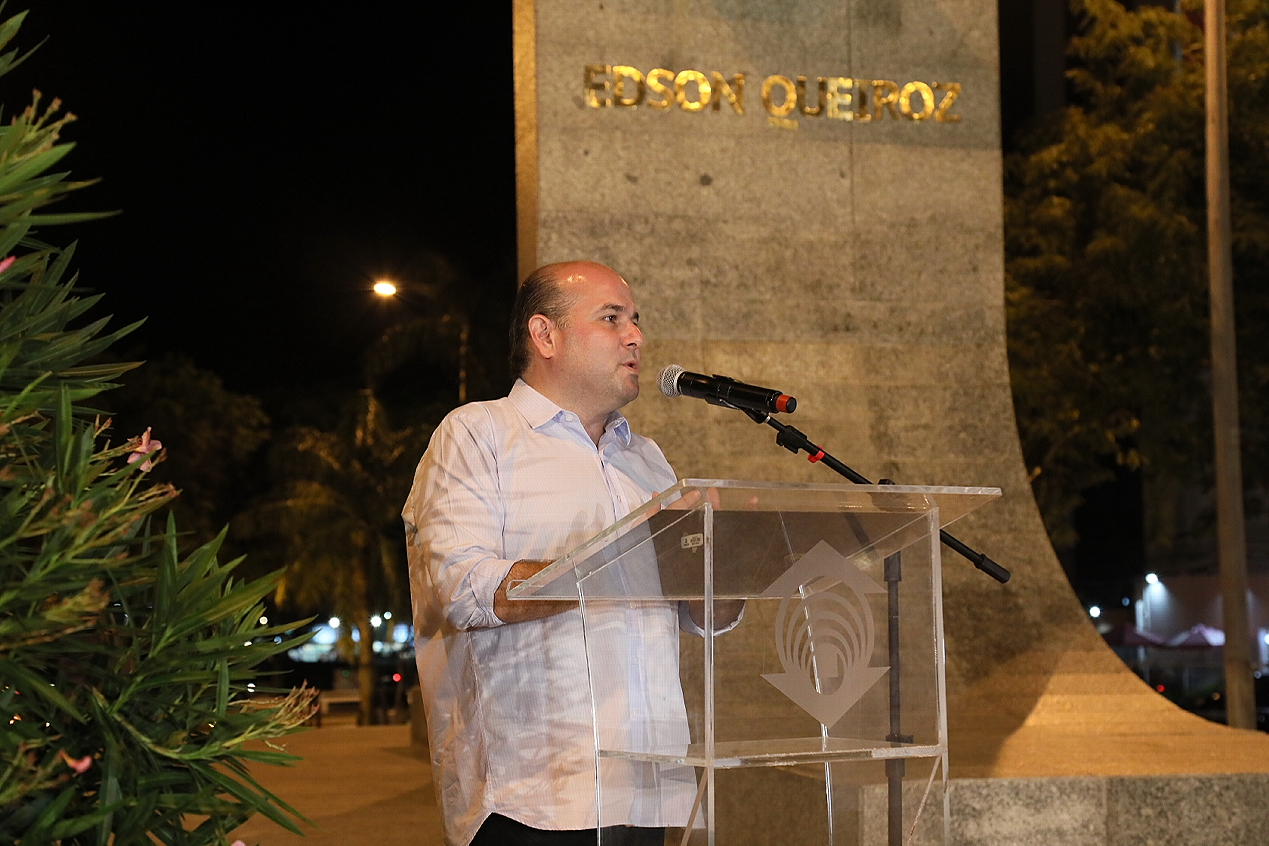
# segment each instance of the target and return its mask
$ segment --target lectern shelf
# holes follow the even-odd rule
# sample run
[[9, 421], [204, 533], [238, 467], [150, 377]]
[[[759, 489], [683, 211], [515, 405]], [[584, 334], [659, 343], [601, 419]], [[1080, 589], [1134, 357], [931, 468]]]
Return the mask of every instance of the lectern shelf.
[[[941, 753], [940, 747], [895, 743], [879, 746], [868, 741], [833, 737], [814, 737], [779, 740], [743, 741], [715, 743], [713, 766], [718, 769], [761, 766], [789, 766], [799, 764], [847, 761], [880, 760], [895, 758], [938, 757]], [[703, 744], [689, 744], [686, 748], [657, 750], [653, 749], [635, 750], [599, 749], [599, 757], [620, 758], [704, 767], [709, 763]]]

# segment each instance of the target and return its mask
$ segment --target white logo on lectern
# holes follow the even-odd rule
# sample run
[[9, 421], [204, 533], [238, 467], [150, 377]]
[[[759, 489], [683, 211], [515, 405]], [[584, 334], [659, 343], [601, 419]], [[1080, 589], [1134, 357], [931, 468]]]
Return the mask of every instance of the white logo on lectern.
[[762, 597], [782, 597], [775, 623], [776, 647], [784, 672], [762, 676], [823, 725], [832, 727], [851, 709], [889, 668], [870, 666], [874, 645], [874, 621], [866, 594], [885, 593], [885, 588], [871, 579], [823, 540], [763, 592]]

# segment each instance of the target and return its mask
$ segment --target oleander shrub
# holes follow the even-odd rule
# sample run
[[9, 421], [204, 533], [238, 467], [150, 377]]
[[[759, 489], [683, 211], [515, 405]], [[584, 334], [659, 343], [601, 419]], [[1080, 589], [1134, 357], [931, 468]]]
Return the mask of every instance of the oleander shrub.
[[[54, 249], [35, 237], [36, 229], [94, 216], [50, 211], [50, 205], [78, 187], [59, 166], [72, 146], [58, 140], [70, 119], [55, 101], [43, 108], [39, 95], [0, 132], [0, 844], [222, 844], [233, 829], [257, 812], [294, 831], [298, 814], [254, 780], [247, 765], [294, 760], [278, 748], [259, 743], [295, 730], [312, 713], [312, 691], [281, 692], [270, 698], [252, 696], [256, 667], [267, 658], [296, 645], [285, 626], [261, 626], [262, 600], [277, 585], [277, 575], [247, 582], [234, 577], [236, 564], [217, 557], [224, 533], [186, 556], [178, 552], [176, 525], [158, 517], [177, 491], [147, 478], [154, 462], [162, 459], [162, 446], [148, 431], [120, 441], [92, 403], [133, 365], [102, 362], [108, 345], [134, 327], [107, 332], [107, 319], [89, 319], [100, 297], [82, 295], [70, 270], [74, 248]], [[0, 74], [24, 58], [9, 48], [24, 17], [20, 13], [0, 23]]]

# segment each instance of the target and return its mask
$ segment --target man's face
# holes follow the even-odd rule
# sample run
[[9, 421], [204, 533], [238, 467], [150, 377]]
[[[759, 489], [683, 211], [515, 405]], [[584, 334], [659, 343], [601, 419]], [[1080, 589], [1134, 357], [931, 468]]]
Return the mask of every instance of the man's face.
[[639, 356], [643, 337], [638, 325], [638, 315], [630, 289], [617, 273], [601, 265], [590, 265], [582, 272], [570, 274], [562, 284], [562, 292], [577, 297], [561, 325], [557, 326], [559, 345], [556, 372], [571, 394], [604, 414], [617, 410], [635, 399], [639, 392]]

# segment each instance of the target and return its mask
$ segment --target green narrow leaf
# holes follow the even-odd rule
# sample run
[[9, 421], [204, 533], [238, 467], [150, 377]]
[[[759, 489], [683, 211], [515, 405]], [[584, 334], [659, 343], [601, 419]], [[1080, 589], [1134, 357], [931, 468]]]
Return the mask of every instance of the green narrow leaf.
[[115, 378], [120, 375], [141, 366], [144, 362], [118, 362], [120, 363], [84, 365], [69, 368], [55, 373], [60, 378], [80, 378], [84, 379]]
[[86, 718], [80, 709], [46, 680], [11, 660], [0, 661], [0, 678], [4, 678], [32, 695], [46, 700], [79, 722], [85, 722]]
[[117, 749], [114, 742], [108, 740], [103, 758], [102, 792], [98, 799], [98, 807], [106, 812], [97, 828], [96, 846], [110, 846], [110, 842], [116, 808], [120, 803], [122, 798], [117, 769]]
[[27, 11], [23, 11], [5, 20], [0, 26], [0, 48], [6, 47], [19, 30], [28, 13]]
[[73, 150], [74, 145], [69, 143], [56, 145], [28, 157], [15, 167], [7, 168], [0, 178], [0, 196], [11, 194], [18, 188], [19, 184], [29, 178], [50, 168]]
[[229, 664], [227, 659], [222, 658], [218, 663], [218, 674], [216, 708], [216, 713], [219, 718], [223, 718], [226, 713], [230, 690]]
[[308, 822], [298, 811], [264, 788], [247, 773], [242, 774], [243, 779], [249, 783], [250, 787], [228, 775], [217, 771], [210, 767], [205, 767], [202, 772], [231, 795], [276, 824], [295, 834], [303, 834], [294, 820], [285, 815], [288, 813], [303, 821]]
[[60, 822], [51, 828], [48, 836], [55, 841], [65, 841], [65, 839], [89, 830], [99, 825], [106, 812], [92, 812]]
[[106, 212], [70, 213], [56, 214], [31, 214], [26, 219], [33, 225], [61, 225], [105, 219], [116, 215], [120, 212], [112, 211]]
[[35, 835], [40, 835], [42, 830], [50, 830], [64, 812], [77, 790], [73, 783], [63, 789], [32, 825], [30, 830], [23, 835], [22, 842], [39, 842]]
[[[161, 630], [155, 632], [154, 646], [151, 652], [152, 657], [165, 641], [171, 615], [172, 604], [176, 587], [178, 561], [173, 537], [169, 536], [169, 542], [165, 544], [158, 558], [154, 607], [153, 626]], [[169, 533], [173, 530], [171, 515], [169, 513]]]
[[[30, 228], [30, 223], [26, 221], [19, 221], [5, 228], [0, 234], [0, 258], [8, 257], [26, 235]], [[12, 273], [16, 271], [11, 269]]]
[[62, 386], [59, 392], [59, 403], [55, 423], [55, 451], [57, 472], [59, 485], [63, 485], [70, 472], [70, 465], [73, 455], [73, 421], [70, 394], [66, 386]]

